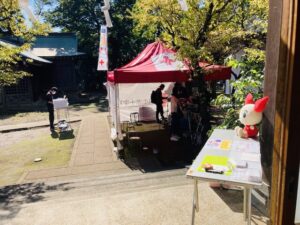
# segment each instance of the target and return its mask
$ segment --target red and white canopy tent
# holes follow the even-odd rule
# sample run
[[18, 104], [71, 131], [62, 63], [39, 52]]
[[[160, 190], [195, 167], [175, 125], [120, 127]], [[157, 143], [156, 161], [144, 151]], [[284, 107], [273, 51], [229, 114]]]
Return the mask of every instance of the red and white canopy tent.
[[[148, 44], [144, 50], [134, 59], [126, 65], [113, 71], [108, 71], [107, 76], [107, 84], [109, 101], [112, 118], [116, 133], [120, 133], [120, 122], [130, 120], [130, 113], [139, 112], [140, 116], [140, 120], [153, 120], [155, 117], [155, 105], [150, 102], [150, 97], [152, 90], [156, 89], [161, 82], [166, 85], [165, 92], [170, 95], [174, 82], [185, 82], [188, 80], [190, 71], [187, 65], [176, 58], [176, 52], [164, 46], [163, 42], [153, 42], [155, 43]], [[217, 65], [210, 65], [206, 63], [200, 63], [199, 65], [208, 72], [204, 80], [221, 80], [230, 79], [231, 73], [231, 68]]]

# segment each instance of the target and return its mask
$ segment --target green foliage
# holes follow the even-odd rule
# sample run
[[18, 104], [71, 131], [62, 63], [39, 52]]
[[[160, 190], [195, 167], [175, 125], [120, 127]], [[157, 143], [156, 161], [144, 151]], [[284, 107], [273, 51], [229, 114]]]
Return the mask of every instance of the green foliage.
[[12, 37], [17, 38], [22, 41], [22, 45], [15, 47], [8, 44], [4, 44], [0, 45], [0, 86], [11, 85], [17, 83], [18, 80], [26, 76], [30, 76], [30, 73], [21, 70], [19, 66], [19, 62], [23, 60], [20, 56], [20, 53], [30, 48], [30, 44], [34, 39], [35, 36], [45, 34], [49, 30], [49, 26], [46, 24], [42, 24], [36, 21], [31, 21], [31, 25], [29, 26], [21, 13], [18, 2], [17, 0], [0, 0], [0, 38], [8, 37]]
[[75, 32], [79, 40], [79, 44], [80, 50], [89, 53], [94, 56], [98, 55], [97, 54], [99, 34], [100, 34], [100, 26], [103, 22], [103, 14], [100, 9], [100, 1], [96, 0], [57, 0], [56, 8], [55, 7], [44, 14], [46, 20], [51, 23], [53, 27], [59, 27], [65, 32]]
[[150, 40], [158, 38], [177, 50], [178, 54], [181, 59], [186, 59], [190, 62], [193, 69], [192, 78], [197, 81], [201, 98], [199, 102], [203, 111], [201, 114], [202, 118], [206, 118], [203, 124], [209, 124], [208, 107], [209, 109], [209, 97], [205, 83], [202, 75], [203, 71], [199, 68], [198, 61], [205, 61], [222, 64], [229, 55], [247, 47], [246, 54], [242, 62], [230, 62], [233, 64], [239, 64], [243, 69], [242, 79], [233, 84], [236, 88], [236, 92], [233, 99], [222, 94], [216, 101], [217, 104], [222, 106], [227, 113], [225, 120], [224, 126], [231, 127], [236, 123], [235, 108], [239, 106], [244, 96], [244, 92], [249, 91], [256, 91], [258, 96], [260, 92], [262, 73], [261, 64], [255, 64], [263, 58], [263, 50], [265, 46], [267, 28], [268, 0], [207, 0], [203, 1], [195, 0], [187, 0], [188, 7], [188, 11], [181, 10], [177, 0], [137, 0], [131, 12], [131, 17], [135, 23], [134, 32]]
[[182, 58], [188, 58], [192, 63], [194, 68], [199, 60], [203, 60], [223, 63], [224, 58], [245, 46], [255, 46], [258, 48], [264, 48], [264, 43], [266, 35], [268, 8], [268, 0], [226, 0], [222, 1], [216, 0], [210, 0], [202, 1], [200, 6], [198, 0], [188, 0], [189, 10], [185, 12], [181, 10], [177, 0], [137, 0], [131, 12], [131, 17], [135, 22], [135, 26], [134, 31], [138, 34], [151, 40], [159, 38], [177, 49]]
[[233, 32], [235, 37], [229, 42], [232, 44], [237, 44], [241, 38], [243, 45], [238, 44], [239, 48], [244, 50], [244, 54], [240, 61], [230, 57], [227, 58], [227, 65], [232, 67], [241, 69], [239, 78], [235, 81], [231, 81], [234, 91], [233, 95], [228, 96], [224, 95], [220, 95], [212, 102], [221, 108], [225, 115], [223, 122], [220, 126], [222, 128], [226, 128], [231, 129], [238, 125], [240, 125], [238, 119], [238, 111], [243, 106], [245, 97], [248, 93], [252, 93], [255, 99], [262, 97], [263, 91], [262, 89], [264, 76], [265, 54], [265, 48], [268, 20], [268, 2], [265, 0], [253, 0], [249, 1], [240, 1], [240, 8], [236, 8], [236, 15], [237, 15], [233, 21], [232, 25], [237, 24], [238, 29], [234, 33], [234, 26], [227, 31]]
[[223, 94], [219, 95], [214, 101], [213, 99], [213, 104], [217, 106], [222, 109], [225, 116], [223, 123], [218, 127], [222, 128], [231, 129], [238, 125], [239, 125], [238, 116], [238, 112], [240, 108], [244, 105], [244, 99], [248, 93], [252, 93], [255, 99], [261, 98], [263, 93], [262, 89], [263, 85], [264, 71], [265, 53], [263, 50], [253, 49], [245, 49], [245, 53], [240, 61], [236, 60], [232, 58], [229, 58], [227, 64], [233, 67], [241, 69], [239, 79], [230, 82], [235, 90], [233, 94], [228, 96]]

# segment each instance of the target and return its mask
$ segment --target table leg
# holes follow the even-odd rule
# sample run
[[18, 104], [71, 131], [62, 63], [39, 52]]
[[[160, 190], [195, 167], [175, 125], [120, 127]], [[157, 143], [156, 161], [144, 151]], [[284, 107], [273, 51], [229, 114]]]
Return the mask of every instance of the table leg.
[[251, 212], [251, 200], [252, 188], [248, 188], [248, 207], [247, 205], [248, 211], [247, 209], [248, 213], [248, 225], [251, 225], [251, 215], [252, 217]]
[[196, 211], [199, 212], [199, 206], [198, 191], [198, 182], [196, 179], [194, 183], [195, 193], [195, 201], [196, 199], [195, 205]]
[[192, 218], [191, 225], [194, 225], [195, 213], [196, 210], [198, 213], [199, 209], [198, 194], [198, 182], [195, 178], [194, 180], [194, 188], [192, 209]]
[[244, 199], [243, 206], [244, 220], [247, 221], [248, 215], [248, 209], [247, 211], [248, 207], [247, 209], [248, 205], [248, 188], [244, 187], [244, 197], [243, 195]]

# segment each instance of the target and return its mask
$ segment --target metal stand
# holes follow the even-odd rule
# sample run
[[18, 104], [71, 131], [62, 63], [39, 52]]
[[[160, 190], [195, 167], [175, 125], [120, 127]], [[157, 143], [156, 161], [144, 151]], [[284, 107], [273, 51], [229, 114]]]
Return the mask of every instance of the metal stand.
[[[70, 126], [69, 111], [68, 107], [65, 108], [63, 108], [55, 109], [56, 113], [57, 123], [57, 128], [59, 131], [60, 132], [71, 131], [72, 129], [71, 124]], [[60, 128], [60, 123], [63, 123], [67, 125], [67, 127], [63, 128], [64, 129]]]
[[132, 112], [134, 113], [130, 113], [130, 123], [137, 125], [138, 124], [140, 120], [139, 119], [139, 113], [137, 112]]

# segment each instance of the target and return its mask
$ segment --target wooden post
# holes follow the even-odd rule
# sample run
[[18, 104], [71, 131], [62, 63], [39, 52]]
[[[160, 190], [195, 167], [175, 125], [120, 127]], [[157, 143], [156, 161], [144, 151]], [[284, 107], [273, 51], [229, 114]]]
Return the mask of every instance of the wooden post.
[[298, 171], [299, 167], [299, 146], [300, 109], [299, 105], [300, 97], [300, 78], [299, 74], [300, 68], [300, 43], [296, 41], [299, 36], [300, 25], [298, 16], [299, 12], [298, 0], [270, 0], [270, 12], [268, 36], [265, 91], [271, 95], [271, 101], [264, 120], [263, 137], [266, 144], [268, 138], [272, 138], [272, 132], [274, 135], [272, 165], [271, 199], [270, 214], [271, 224], [276, 225], [285, 225], [294, 224], [295, 208], [296, 203]]

